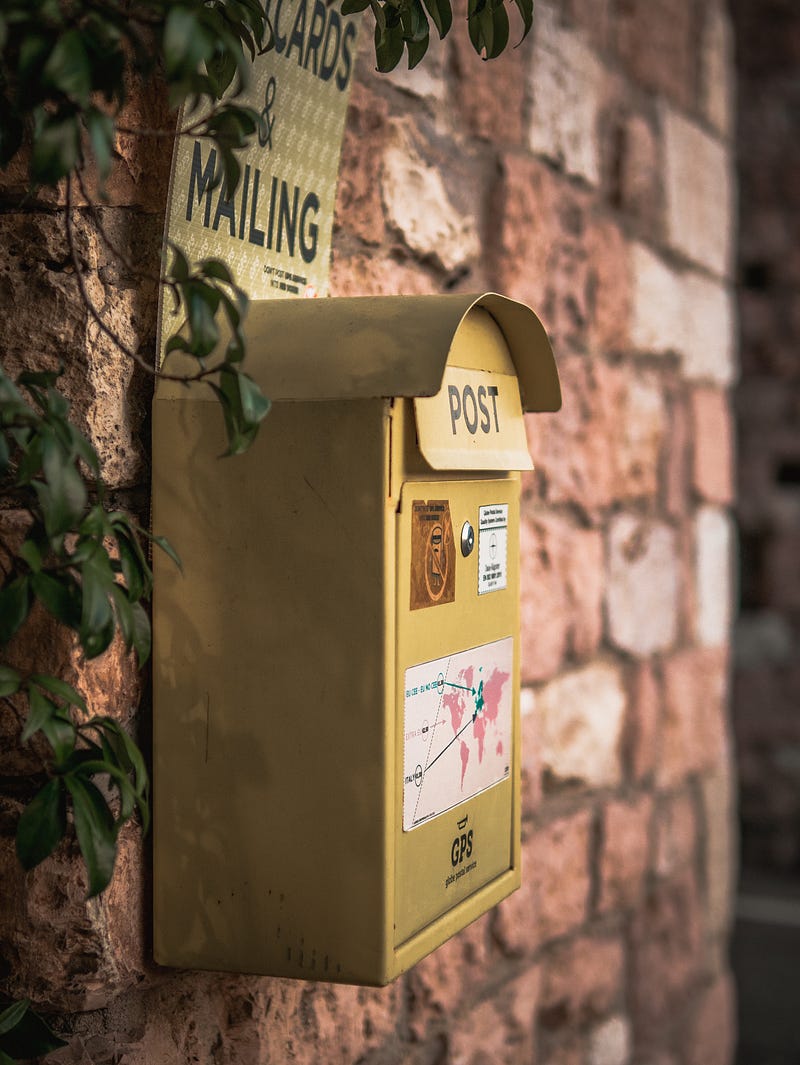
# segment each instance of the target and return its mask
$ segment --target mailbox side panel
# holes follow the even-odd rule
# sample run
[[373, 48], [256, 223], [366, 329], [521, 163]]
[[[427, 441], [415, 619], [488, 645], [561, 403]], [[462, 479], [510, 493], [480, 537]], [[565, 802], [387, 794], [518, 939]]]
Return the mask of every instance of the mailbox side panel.
[[167, 398], [155, 401], [153, 530], [170, 538], [183, 559], [183, 576], [164, 558], [156, 556], [154, 683], [155, 953], [160, 964], [354, 982], [381, 982], [386, 968], [387, 876], [387, 743], [385, 675], [386, 624], [384, 575], [387, 418], [382, 401], [275, 405], [248, 455], [220, 460], [224, 446], [216, 404]]

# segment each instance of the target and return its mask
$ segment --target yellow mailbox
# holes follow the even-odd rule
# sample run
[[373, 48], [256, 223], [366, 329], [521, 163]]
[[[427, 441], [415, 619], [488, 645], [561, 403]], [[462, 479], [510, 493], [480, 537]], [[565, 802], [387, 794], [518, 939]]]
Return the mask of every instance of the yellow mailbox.
[[250, 307], [248, 368], [275, 404], [248, 454], [220, 462], [224, 444], [220, 413], [209, 391], [160, 382], [154, 404], [153, 525], [182, 555], [183, 574], [156, 554], [154, 599], [155, 955], [165, 965], [378, 985], [388, 983], [520, 884], [519, 711], [519, 470], [530, 469], [522, 411], [554, 411], [561, 405], [558, 378], [549, 342], [537, 317], [522, 304], [492, 294], [267, 302]]

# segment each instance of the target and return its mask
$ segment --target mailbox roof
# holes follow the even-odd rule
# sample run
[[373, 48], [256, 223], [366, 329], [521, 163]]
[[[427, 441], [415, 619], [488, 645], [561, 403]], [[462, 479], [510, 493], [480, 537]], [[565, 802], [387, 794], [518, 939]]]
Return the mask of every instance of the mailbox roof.
[[479, 295], [362, 297], [321, 299], [312, 304], [298, 299], [252, 301], [245, 325], [248, 348], [247, 368], [272, 400], [326, 400], [400, 396], [411, 397], [435, 395], [439, 391], [452, 341], [463, 318], [473, 307], [482, 307], [491, 314], [505, 336], [519, 379], [524, 411], [555, 411], [562, 405], [558, 377], [550, 342], [539, 319], [527, 306], [494, 293]]

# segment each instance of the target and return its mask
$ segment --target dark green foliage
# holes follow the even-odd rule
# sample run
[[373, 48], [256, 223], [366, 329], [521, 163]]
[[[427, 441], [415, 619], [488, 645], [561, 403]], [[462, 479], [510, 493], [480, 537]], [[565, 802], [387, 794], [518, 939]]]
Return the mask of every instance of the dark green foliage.
[[[15, 384], [0, 369], [0, 437], [5, 458], [0, 479], [0, 491], [29, 515], [21, 545], [1, 544], [3, 575], [0, 591], [0, 654], [25, 622], [36, 600], [63, 625], [73, 630], [87, 658], [95, 657], [106, 650], [118, 629], [142, 666], [150, 654], [150, 623], [143, 605], [152, 590], [152, 572], [142, 543], [148, 538], [126, 514], [104, 508], [105, 491], [95, 450], [69, 420], [69, 404], [58, 391], [56, 374], [22, 374]], [[49, 747], [49, 779], [23, 812], [17, 831], [17, 852], [22, 865], [29, 870], [49, 856], [67, 832], [67, 809], [71, 802], [76, 835], [89, 875], [89, 895], [100, 893], [111, 879], [118, 829], [138, 810], [145, 830], [149, 821], [148, 778], [143, 756], [127, 733], [112, 719], [91, 716], [82, 695], [60, 678], [40, 673], [25, 674], [4, 663], [0, 667], [0, 697], [28, 706], [21, 741], [41, 735]], [[157, 544], [175, 558], [172, 546], [160, 537]], [[107, 783], [102, 793], [93, 781], [97, 776]]]

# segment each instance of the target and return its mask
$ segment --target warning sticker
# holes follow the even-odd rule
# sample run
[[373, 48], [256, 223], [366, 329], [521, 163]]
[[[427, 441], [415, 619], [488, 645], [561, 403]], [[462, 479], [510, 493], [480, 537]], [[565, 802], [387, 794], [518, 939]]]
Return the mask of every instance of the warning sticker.
[[508, 519], [508, 503], [479, 507], [478, 579], [478, 595], [507, 588]]
[[455, 544], [448, 500], [421, 501], [415, 500], [412, 504], [411, 523], [411, 580], [410, 609], [414, 610], [444, 603], [452, 603], [455, 599]]
[[472, 648], [407, 669], [405, 674], [403, 815], [403, 830], [408, 831], [464, 802], [509, 777], [512, 741], [512, 692], [513, 639], [509, 637], [492, 643]]

